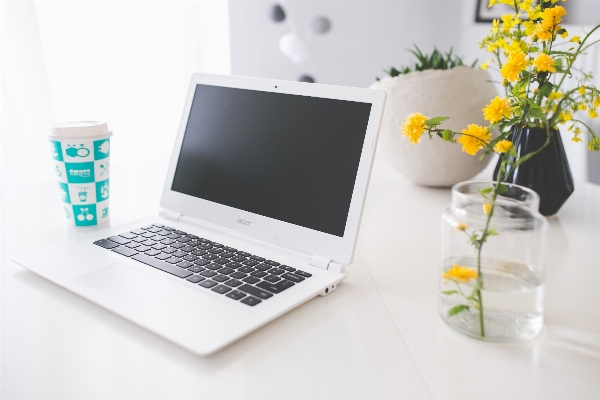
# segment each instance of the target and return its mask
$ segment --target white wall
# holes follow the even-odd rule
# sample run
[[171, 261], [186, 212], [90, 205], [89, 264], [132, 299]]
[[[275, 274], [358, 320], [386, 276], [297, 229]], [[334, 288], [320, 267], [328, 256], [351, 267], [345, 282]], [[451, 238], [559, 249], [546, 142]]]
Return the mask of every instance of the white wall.
[[[229, 1], [232, 74], [293, 80], [304, 74], [312, 75], [321, 83], [366, 87], [374, 81], [375, 76], [385, 76], [381, 69], [409, 64], [414, 57], [405, 50], [416, 44], [424, 51], [431, 51], [434, 45], [440, 50], [446, 51], [453, 47], [456, 54], [464, 56], [465, 62], [469, 63], [477, 59], [484, 62], [490, 55], [479, 48], [478, 42], [489, 32], [490, 24], [475, 23], [476, 0], [398, 0], [394, 1], [289, 1], [281, 2], [291, 16], [300, 36], [307, 41], [311, 49], [311, 61], [302, 65], [295, 65], [279, 51], [278, 42], [282, 35], [291, 31], [288, 22], [276, 23], [269, 19], [269, 9], [276, 1]], [[566, 27], [573, 33], [580, 31], [600, 19], [600, 0], [572, 0], [566, 4], [570, 13]], [[587, 151], [584, 144], [571, 142], [569, 133], [564, 133], [563, 137], [575, 180], [587, 180]], [[317, 15], [325, 15], [332, 20], [332, 30], [322, 36], [311, 32], [310, 21]], [[596, 76], [600, 77], [600, 55], [597, 51], [590, 54], [585, 62], [585, 69], [596, 71]]]

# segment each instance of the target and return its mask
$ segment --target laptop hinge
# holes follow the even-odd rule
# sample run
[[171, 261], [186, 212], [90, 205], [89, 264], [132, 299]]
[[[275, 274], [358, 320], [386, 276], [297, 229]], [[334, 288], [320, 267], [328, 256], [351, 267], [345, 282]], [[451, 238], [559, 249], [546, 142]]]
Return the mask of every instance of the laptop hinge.
[[345, 265], [320, 256], [314, 255], [310, 258], [309, 264], [313, 266], [321, 269], [333, 271], [338, 272], [345, 272]]
[[168, 220], [172, 221], [177, 222], [182, 215], [183, 214], [167, 210], [161, 210], [159, 213], [160, 216]]

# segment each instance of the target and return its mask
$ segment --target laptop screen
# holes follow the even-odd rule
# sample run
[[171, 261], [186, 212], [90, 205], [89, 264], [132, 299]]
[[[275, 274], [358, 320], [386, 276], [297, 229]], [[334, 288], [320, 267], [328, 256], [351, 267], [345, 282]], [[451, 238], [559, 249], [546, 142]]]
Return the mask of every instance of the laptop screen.
[[372, 104], [349, 101], [197, 84], [171, 188], [177, 192], [333, 235], [343, 237]]

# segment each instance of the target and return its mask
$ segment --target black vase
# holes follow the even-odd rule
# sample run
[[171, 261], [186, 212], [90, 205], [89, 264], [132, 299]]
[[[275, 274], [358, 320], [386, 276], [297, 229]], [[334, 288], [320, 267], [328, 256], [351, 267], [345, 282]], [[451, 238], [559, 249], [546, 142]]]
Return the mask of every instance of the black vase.
[[[549, 144], [539, 153], [527, 160], [508, 175], [503, 181], [527, 187], [535, 191], [540, 197], [540, 213], [545, 216], [555, 215], [574, 190], [574, 185], [571, 172], [560, 134], [557, 129], [551, 129], [551, 138]], [[514, 143], [518, 156], [520, 157], [540, 149], [546, 141], [547, 134], [545, 128], [523, 128], [513, 127], [513, 133], [507, 138]], [[494, 171], [494, 180], [496, 180], [500, 165], [500, 160]]]

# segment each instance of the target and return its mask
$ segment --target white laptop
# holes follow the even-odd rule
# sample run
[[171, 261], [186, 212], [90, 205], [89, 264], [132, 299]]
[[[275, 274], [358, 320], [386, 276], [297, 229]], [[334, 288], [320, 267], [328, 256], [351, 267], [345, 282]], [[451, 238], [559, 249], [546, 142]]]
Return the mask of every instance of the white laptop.
[[69, 240], [16, 257], [13, 261], [57, 284], [199, 355], [205, 356], [215, 352], [314, 297], [331, 293], [347, 275], [345, 268], [352, 260], [385, 100], [384, 91], [243, 77], [195, 74], [191, 80], [180, 125], [162, 193], [160, 215], [105, 229], [83, 236], [77, 241]]

